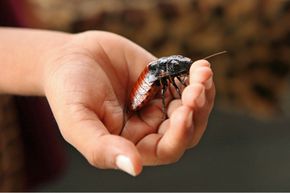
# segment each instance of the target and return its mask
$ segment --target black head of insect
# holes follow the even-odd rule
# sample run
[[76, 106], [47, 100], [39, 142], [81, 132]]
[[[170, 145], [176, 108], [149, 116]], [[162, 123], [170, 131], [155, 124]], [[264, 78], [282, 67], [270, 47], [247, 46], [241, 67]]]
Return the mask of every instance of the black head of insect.
[[172, 77], [185, 74], [188, 74], [190, 68], [193, 62], [192, 60], [186, 57], [179, 55], [174, 55], [172, 56], [159, 58], [159, 59], [149, 64], [149, 71], [157, 78], [161, 78]]

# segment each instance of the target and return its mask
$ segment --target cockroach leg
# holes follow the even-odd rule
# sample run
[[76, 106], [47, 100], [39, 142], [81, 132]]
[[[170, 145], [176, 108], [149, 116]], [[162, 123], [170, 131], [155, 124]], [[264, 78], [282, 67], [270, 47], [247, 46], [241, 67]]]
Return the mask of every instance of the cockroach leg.
[[182, 85], [186, 87], [187, 86], [188, 86], [184, 80], [182, 80], [178, 75], [177, 78]]
[[167, 118], [166, 109], [165, 98], [165, 94], [167, 87], [167, 82], [163, 83], [165, 82], [161, 82], [163, 81], [160, 79], [161, 91], [162, 102], [162, 106], [163, 118], [165, 119]]
[[181, 93], [180, 90], [176, 84], [174, 79], [170, 76], [170, 78], [169, 79], [172, 84], [176, 90], [179, 96], [180, 97], [181, 97]]

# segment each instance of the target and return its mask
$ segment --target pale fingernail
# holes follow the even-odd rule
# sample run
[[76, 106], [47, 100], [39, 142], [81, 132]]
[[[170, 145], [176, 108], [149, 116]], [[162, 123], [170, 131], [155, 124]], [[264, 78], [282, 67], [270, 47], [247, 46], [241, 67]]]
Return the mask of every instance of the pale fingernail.
[[130, 159], [126, 156], [122, 155], [118, 155], [116, 158], [116, 164], [119, 169], [133, 176], [136, 176], [136, 171], [135, 173], [134, 167]]
[[213, 81], [212, 77], [210, 78], [206, 81], [204, 85], [205, 85], [205, 89], [210, 89], [212, 87]]
[[196, 102], [196, 103], [198, 107], [202, 107], [205, 103], [206, 99], [205, 101], [205, 91], [203, 90], [201, 94], [197, 97]]

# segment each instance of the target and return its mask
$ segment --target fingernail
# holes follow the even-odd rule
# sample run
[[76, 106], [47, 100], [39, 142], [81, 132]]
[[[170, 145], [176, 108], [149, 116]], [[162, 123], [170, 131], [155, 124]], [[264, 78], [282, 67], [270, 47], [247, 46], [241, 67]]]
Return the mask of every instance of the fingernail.
[[136, 176], [136, 171], [135, 173], [134, 167], [130, 159], [126, 156], [122, 155], [118, 155], [116, 158], [116, 164], [119, 169], [133, 176]]
[[212, 77], [206, 81], [204, 85], [205, 85], [205, 89], [210, 89], [212, 87], [213, 81]]
[[202, 107], [205, 103], [205, 91], [203, 90], [196, 100], [196, 103], [198, 107]]

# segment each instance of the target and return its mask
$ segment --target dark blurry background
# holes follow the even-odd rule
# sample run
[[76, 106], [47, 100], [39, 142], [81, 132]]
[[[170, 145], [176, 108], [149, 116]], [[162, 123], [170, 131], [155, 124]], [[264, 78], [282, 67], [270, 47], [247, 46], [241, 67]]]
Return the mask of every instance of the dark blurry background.
[[226, 49], [228, 54], [211, 59], [217, 91], [216, 105], [209, 121], [209, 126], [204, 137], [196, 148], [186, 152], [185, 156], [176, 164], [165, 166], [145, 168], [141, 176], [134, 178], [120, 172], [99, 170], [90, 166], [78, 152], [64, 142], [62, 138], [58, 139], [64, 144], [68, 165], [57, 178], [41, 184], [34, 189], [40, 191], [290, 191], [290, 98], [289, 81], [290, 59], [290, 0], [284, 0], [214, 0], [140, 0], [136, 1], [126, 0], [27, 0], [27, 9], [31, 16], [25, 19], [28, 27], [57, 30], [76, 33], [88, 30], [104, 30], [117, 33], [130, 39], [148, 50], [158, 57], [176, 54], [184, 55], [195, 60]]
[[224, 1], [218, 0], [143, 0], [136, 1], [126, 0], [74, 0], [70, 1], [60, 0], [28, 0], [29, 7], [39, 22], [29, 24], [33, 27], [58, 30], [76, 33], [88, 30], [105, 30], [120, 34], [130, 39], [150, 51], [158, 57], [175, 54], [180, 54], [190, 57], [195, 60], [226, 49], [229, 54], [211, 59], [213, 66], [218, 93], [218, 107], [229, 108], [234, 111], [245, 112], [256, 117], [272, 116], [276, 117], [289, 112], [289, 106], [287, 88], [289, 88], [290, 52], [290, 2], [286, 0], [247, 0], [243, 1], [235, 0]]

